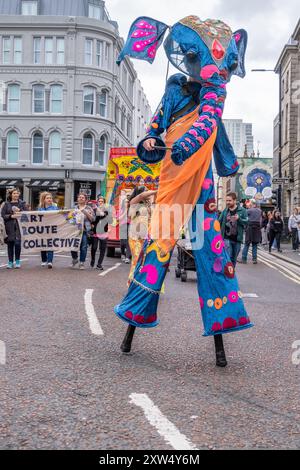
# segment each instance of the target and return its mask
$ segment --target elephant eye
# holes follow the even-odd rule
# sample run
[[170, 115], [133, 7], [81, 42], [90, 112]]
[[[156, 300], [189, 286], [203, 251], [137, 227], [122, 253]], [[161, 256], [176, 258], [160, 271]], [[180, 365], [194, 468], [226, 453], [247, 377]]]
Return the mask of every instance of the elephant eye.
[[230, 72], [232, 72], [236, 70], [238, 66], [238, 61], [236, 61], [232, 63], [229, 68]]
[[189, 61], [194, 61], [196, 59], [197, 55], [198, 54], [194, 51], [188, 51], [186, 55]]

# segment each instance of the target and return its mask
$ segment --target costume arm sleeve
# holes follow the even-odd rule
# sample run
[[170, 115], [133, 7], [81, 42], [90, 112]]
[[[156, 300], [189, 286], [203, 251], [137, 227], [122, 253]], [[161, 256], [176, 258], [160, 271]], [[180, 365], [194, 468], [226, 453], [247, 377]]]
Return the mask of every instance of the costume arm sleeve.
[[200, 91], [200, 101], [199, 116], [187, 133], [175, 142], [173, 146], [172, 157], [173, 162], [178, 165], [182, 165], [186, 159], [190, 158], [191, 156], [201, 148], [210, 137], [218, 126], [223, 113], [225, 99], [226, 97], [226, 88], [225, 83], [219, 83], [217, 86], [209, 83], [204, 83]]

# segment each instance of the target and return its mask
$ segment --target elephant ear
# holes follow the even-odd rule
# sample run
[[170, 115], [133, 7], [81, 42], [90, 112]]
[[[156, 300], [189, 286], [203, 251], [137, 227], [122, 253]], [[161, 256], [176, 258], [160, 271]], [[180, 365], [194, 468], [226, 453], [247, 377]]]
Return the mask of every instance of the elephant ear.
[[238, 65], [236, 69], [234, 70], [233, 74], [238, 76], [242, 78], [244, 78], [246, 74], [245, 63], [245, 57], [247, 46], [248, 40], [248, 36], [247, 32], [243, 29], [239, 29], [241, 30], [238, 30], [233, 34], [233, 38], [235, 41], [238, 52]]
[[163, 40], [164, 35], [169, 25], [148, 17], [139, 17], [132, 23], [127, 40], [117, 60], [118, 66], [126, 56], [147, 61], [152, 64], [156, 56], [156, 53]]

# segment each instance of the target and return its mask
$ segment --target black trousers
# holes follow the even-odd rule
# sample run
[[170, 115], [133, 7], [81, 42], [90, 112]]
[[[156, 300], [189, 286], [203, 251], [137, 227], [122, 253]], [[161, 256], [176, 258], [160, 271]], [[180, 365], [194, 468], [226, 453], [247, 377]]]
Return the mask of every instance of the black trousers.
[[273, 243], [276, 238], [277, 247], [278, 251], [280, 250], [281, 242], [281, 232], [276, 232], [271, 230], [270, 232], [270, 236], [269, 251], [271, 251]]
[[299, 244], [298, 229], [294, 228], [296, 229], [292, 229], [292, 240], [293, 250], [298, 250], [299, 248]]
[[93, 265], [95, 263], [95, 259], [98, 248], [99, 246], [100, 253], [98, 261], [97, 266], [102, 266], [103, 261], [106, 253], [107, 245], [107, 239], [103, 239], [93, 238], [92, 242], [91, 255], [91, 261]]
[[13, 241], [8, 241], [7, 248], [8, 252], [8, 256], [9, 262], [14, 262], [14, 258], [17, 262], [17, 260], [20, 260], [21, 252], [21, 242], [20, 240], [17, 240]]

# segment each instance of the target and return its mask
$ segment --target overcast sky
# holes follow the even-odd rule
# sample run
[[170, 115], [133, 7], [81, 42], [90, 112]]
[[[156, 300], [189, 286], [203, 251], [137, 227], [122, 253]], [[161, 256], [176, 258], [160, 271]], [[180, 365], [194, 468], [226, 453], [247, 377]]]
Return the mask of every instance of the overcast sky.
[[[289, 39], [295, 28], [300, 15], [299, 0], [253, 0], [245, 2], [238, 0], [211, 0], [206, 2], [202, 0], [106, 0], [106, 6], [111, 18], [117, 21], [119, 25], [120, 34], [126, 39], [130, 24], [139, 16], [149, 16], [171, 25], [185, 16], [193, 14], [198, 16], [202, 19], [213, 18], [224, 20], [234, 30], [241, 28], [247, 29], [249, 36], [248, 49], [246, 59], [247, 75], [243, 80], [237, 77], [233, 78], [228, 88], [228, 95], [226, 103], [224, 118], [237, 118], [253, 123], [254, 128], [255, 148], [260, 140], [261, 156], [272, 156], [273, 142], [273, 120], [278, 112], [278, 75], [271, 73], [252, 73], [251, 68], [261, 68], [274, 69], [283, 47]], [[144, 61], [134, 60], [134, 65], [151, 106], [154, 111], [160, 100], [164, 90], [167, 65], [167, 59], [164, 52], [163, 45], [158, 52], [155, 62], [151, 65]], [[177, 69], [171, 69], [171, 74]]]

